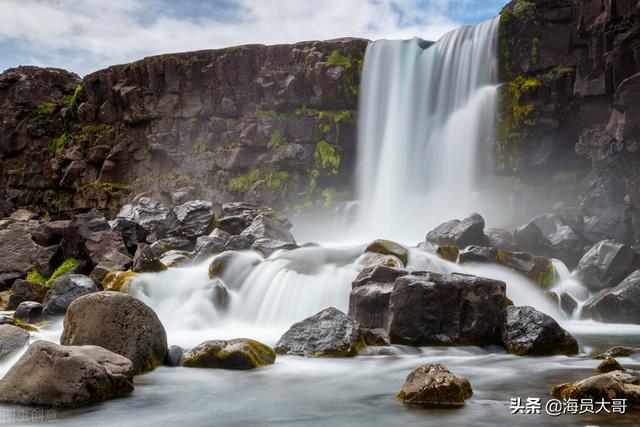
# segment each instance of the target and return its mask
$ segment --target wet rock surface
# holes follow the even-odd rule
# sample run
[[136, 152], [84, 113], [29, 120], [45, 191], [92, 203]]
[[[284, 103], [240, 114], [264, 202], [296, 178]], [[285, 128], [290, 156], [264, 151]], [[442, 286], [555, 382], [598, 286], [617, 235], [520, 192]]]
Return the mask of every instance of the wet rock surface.
[[76, 274], [68, 274], [60, 277], [53, 282], [51, 289], [47, 292], [43, 302], [43, 314], [48, 317], [57, 316], [64, 316], [71, 303], [82, 296], [99, 291], [97, 284], [87, 276]]
[[554, 386], [550, 393], [555, 397], [561, 399], [593, 399], [594, 402], [604, 399], [608, 401], [612, 399], [626, 399], [626, 405], [630, 408], [640, 408], [640, 377], [620, 371], [613, 371], [584, 379], [573, 383], [562, 384]]
[[397, 397], [402, 403], [420, 405], [430, 407], [439, 407], [460, 406], [464, 404], [465, 400], [471, 397], [472, 393], [471, 385], [467, 379], [461, 376], [455, 374], [441, 364], [427, 364], [416, 369], [409, 374], [400, 392], [398, 393]]
[[231, 369], [236, 369], [241, 370], [252, 369], [267, 365], [274, 364], [276, 357], [276, 352], [271, 348], [257, 341], [249, 339], [234, 339], [232, 340], [217, 340], [205, 341], [194, 348], [184, 352], [179, 359], [180, 366], [189, 367]]
[[601, 321], [615, 323], [629, 323], [640, 324], [640, 306], [637, 301], [640, 301], [640, 270], [637, 270], [624, 279], [620, 284], [612, 288], [603, 289], [592, 296], [584, 303], [583, 315]]
[[16, 326], [5, 324], [0, 324], [0, 358], [4, 357], [20, 350], [27, 345], [30, 335], [28, 332], [21, 328]]

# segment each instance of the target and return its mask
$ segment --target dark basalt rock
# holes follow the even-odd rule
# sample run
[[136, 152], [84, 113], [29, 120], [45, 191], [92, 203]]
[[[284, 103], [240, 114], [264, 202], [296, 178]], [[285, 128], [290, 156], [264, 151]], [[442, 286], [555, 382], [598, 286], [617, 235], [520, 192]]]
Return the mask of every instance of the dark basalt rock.
[[416, 345], [476, 345], [481, 346], [499, 343], [499, 326], [502, 313], [507, 304], [505, 282], [460, 274], [438, 274], [428, 273], [405, 275], [395, 280], [389, 303], [388, 333], [393, 343]]
[[212, 202], [197, 200], [192, 200], [174, 208], [173, 211], [175, 216], [179, 223], [179, 229], [171, 232], [176, 233], [188, 239], [195, 239], [212, 231], [216, 226], [216, 219]]
[[14, 283], [11, 289], [12, 292], [9, 298], [6, 309], [9, 310], [15, 310], [19, 304], [25, 301], [33, 301], [42, 303], [49, 288], [41, 284], [24, 280], [18, 279]]
[[158, 201], [146, 196], [142, 196], [135, 204], [125, 205], [117, 215], [117, 218], [122, 218], [137, 223], [147, 231], [146, 239], [147, 243], [152, 243], [156, 241], [170, 236], [173, 231], [179, 229], [179, 223], [173, 211]]
[[474, 214], [462, 220], [452, 220], [441, 224], [427, 234], [426, 241], [442, 246], [447, 245], [454, 245], [463, 248], [470, 245], [485, 245], [487, 242], [487, 238], [484, 232], [485, 221], [479, 214]]
[[405, 404], [413, 404], [431, 407], [438, 407], [459, 406], [463, 405], [465, 400], [471, 397], [472, 393], [471, 385], [467, 379], [452, 372], [443, 365], [438, 363], [424, 365], [416, 369], [409, 374], [400, 392], [396, 397]]
[[16, 279], [25, 277], [31, 270], [35, 269], [47, 278], [53, 271], [52, 265], [58, 249], [56, 246], [46, 247], [42, 247], [38, 245], [32, 240], [29, 232], [25, 230], [0, 230], [0, 285], [8, 286]]
[[494, 228], [485, 229], [485, 233], [487, 237], [488, 246], [508, 251], [515, 252], [520, 251], [516, 243], [515, 243], [513, 234], [509, 230]]
[[505, 309], [501, 332], [501, 340], [506, 349], [513, 354], [521, 356], [546, 356], [558, 354], [571, 355], [578, 353], [578, 344], [574, 337], [558, 325], [553, 318], [529, 306], [510, 306]]
[[622, 346], [614, 346], [603, 353], [593, 356], [593, 359], [604, 359], [607, 357], [627, 357], [636, 355], [640, 355], [640, 347]]
[[394, 242], [388, 240], [378, 239], [369, 244], [365, 249], [365, 252], [379, 253], [385, 255], [392, 255], [397, 257], [401, 260], [403, 264], [407, 263], [409, 252], [406, 248], [401, 245]]
[[199, 263], [207, 259], [224, 251], [226, 244], [231, 236], [226, 232], [220, 229], [215, 229], [209, 236], [202, 236], [197, 239], [194, 250], [194, 263]]
[[254, 340], [241, 338], [226, 341], [224, 340], [216, 340], [206, 341], [200, 344], [196, 347], [183, 353], [180, 359], [180, 365], [187, 367], [231, 369], [245, 370], [273, 364], [276, 358], [276, 353], [273, 349], [266, 345]]
[[476, 262], [477, 263], [492, 263], [502, 265], [522, 274], [532, 280], [537, 284], [544, 287], [550, 286], [555, 281], [555, 269], [551, 260], [545, 257], [535, 256], [528, 253], [520, 252], [510, 252], [490, 247], [470, 246], [459, 253], [458, 261], [460, 264]]
[[60, 244], [63, 237], [64, 231], [69, 225], [71, 221], [65, 220], [58, 221], [52, 221], [44, 223], [40, 225], [31, 231], [32, 238], [38, 245], [46, 247]]
[[90, 404], [126, 395], [134, 389], [133, 380], [133, 367], [131, 361], [124, 357], [96, 346], [63, 346], [44, 341], [37, 341], [29, 347], [25, 353], [9, 370], [0, 382], [0, 401], [24, 405], [63, 408], [71, 408]]
[[289, 231], [289, 226], [268, 216], [258, 215], [248, 227], [241, 232], [240, 237], [249, 238], [254, 238], [251, 248], [262, 253], [266, 256], [279, 249], [293, 249], [297, 247], [296, 241], [293, 236]]
[[275, 350], [278, 354], [288, 354], [312, 357], [344, 357], [355, 356], [364, 345], [364, 338], [358, 323], [336, 308], [330, 307], [302, 321], [295, 324], [281, 337], [276, 345]]
[[44, 308], [43, 312], [45, 317], [60, 316], [65, 315], [70, 304], [78, 298], [85, 295], [96, 292], [100, 290], [97, 285], [93, 280], [86, 276], [78, 274], [67, 274], [56, 279], [52, 284], [50, 289], [46, 294], [43, 303]]
[[122, 236], [125, 245], [131, 255], [135, 254], [138, 244], [146, 241], [147, 230], [139, 224], [131, 220], [123, 218], [116, 218], [108, 222], [112, 230], [118, 233]]
[[0, 324], [0, 358], [20, 350], [27, 345], [30, 337], [30, 334], [22, 328], [8, 324]]
[[583, 256], [578, 265], [576, 271], [577, 278], [592, 292], [596, 292], [616, 285], [633, 270], [636, 253], [629, 245], [623, 244], [613, 240], [604, 240], [597, 243]]
[[583, 308], [583, 314], [596, 320], [605, 322], [620, 323], [631, 323], [640, 324], [640, 270], [637, 270], [624, 279], [618, 286], [601, 290], [586, 301]]
[[33, 324], [39, 322], [43, 317], [43, 307], [40, 303], [32, 301], [24, 301], [19, 304], [15, 310], [14, 315], [14, 319], [19, 320], [26, 323]]
[[190, 252], [175, 250], [170, 250], [162, 255], [159, 260], [160, 262], [168, 268], [175, 267], [184, 267], [191, 264], [191, 254]]
[[132, 266], [133, 262], [132, 258], [128, 255], [122, 253], [122, 252], [113, 251], [106, 254], [94, 268], [89, 276], [93, 280], [97, 283], [101, 283], [105, 276], [112, 271], [126, 271]]
[[596, 368], [597, 372], [606, 373], [616, 371], [625, 371], [625, 369], [620, 365], [616, 359], [610, 356], [606, 356], [605, 358]]
[[218, 221], [218, 227], [222, 230], [226, 232], [231, 235], [239, 235], [248, 225], [244, 217], [240, 215], [230, 216], [222, 218]]
[[167, 354], [164, 361], [164, 365], [172, 367], [180, 366], [180, 360], [185, 351], [182, 347], [175, 345], [171, 345], [168, 350]]
[[96, 345], [104, 348], [126, 357], [133, 363], [133, 370], [136, 374], [149, 371], [162, 364], [168, 350], [166, 333], [163, 326], [154, 311], [141, 301], [129, 295], [116, 292], [98, 292], [78, 298], [69, 306], [64, 321], [64, 329], [60, 340], [62, 345]]
[[149, 245], [143, 243], [139, 244], [134, 257], [132, 271], [137, 272], [157, 272], [166, 270], [167, 268], [156, 256], [156, 254]]

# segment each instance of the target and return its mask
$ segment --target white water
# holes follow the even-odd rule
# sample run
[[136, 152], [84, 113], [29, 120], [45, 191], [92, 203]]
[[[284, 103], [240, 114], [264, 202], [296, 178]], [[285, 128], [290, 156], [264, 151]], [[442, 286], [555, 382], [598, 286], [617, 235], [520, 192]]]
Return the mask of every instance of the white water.
[[362, 202], [358, 224], [360, 233], [367, 235], [367, 230], [375, 230], [378, 235], [402, 241], [414, 241], [419, 234], [446, 220], [466, 216], [473, 211], [482, 211], [481, 199], [475, 192], [483, 154], [489, 151], [485, 144], [492, 134], [495, 123], [495, 107], [498, 78], [497, 43], [498, 19], [450, 32], [433, 45], [419, 39], [401, 41], [381, 40], [370, 43], [366, 51], [359, 105], [357, 183], [358, 199]]

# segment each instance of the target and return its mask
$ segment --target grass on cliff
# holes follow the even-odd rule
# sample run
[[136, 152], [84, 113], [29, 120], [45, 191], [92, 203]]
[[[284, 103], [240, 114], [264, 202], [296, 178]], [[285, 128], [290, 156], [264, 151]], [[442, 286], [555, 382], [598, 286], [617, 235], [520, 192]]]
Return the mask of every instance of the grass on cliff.
[[73, 268], [80, 264], [80, 260], [73, 258], [67, 258], [60, 264], [48, 279], [37, 270], [35, 268], [26, 276], [26, 280], [32, 282], [38, 283], [49, 288], [57, 278], [63, 275], [68, 273]]

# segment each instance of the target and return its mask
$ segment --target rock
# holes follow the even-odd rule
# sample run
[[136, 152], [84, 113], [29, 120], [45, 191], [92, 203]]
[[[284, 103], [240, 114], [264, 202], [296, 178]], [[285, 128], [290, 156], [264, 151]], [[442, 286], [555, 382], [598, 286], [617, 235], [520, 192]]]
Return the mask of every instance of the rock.
[[488, 242], [484, 232], [485, 223], [483, 217], [475, 213], [470, 216], [462, 220], [452, 220], [441, 224], [427, 234], [426, 241], [442, 246], [449, 245], [454, 245], [463, 248], [472, 245], [484, 245]]
[[266, 257], [268, 257], [277, 251], [282, 250], [292, 250], [298, 248], [297, 244], [293, 243], [289, 243], [278, 240], [268, 239], [257, 239], [252, 243], [251, 249], [260, 253]]
[[19, 304], [14, 313], [14, 319], [30, 324], [33, 324], [38, 322], [42, 319], [43, 315], [43, 307], [40, 303], [32, 301], [24, 301]]
[[175, 345], [171, 345], [168, 349], [164, 362], [164, 365], [172, 367], [180, 366], [180, 360], [185, 351], [182, 347]]
[[378, 328], [372, 329], [361, 328], [361, 330], [365, 344], [368, 346], [373, 346], [382, 347], [391, 345], [390, 340], [388, 334], [386, 330], [382, 328]]
[[85, 257], [91, 261], [93, 265], [97, 265], [112, 253], [117, 252], [129, 258], [129, 254], [119, 233], [111, 231], [102, 232], [93, 233], [84, 241], [85, 249]]
[[44, 223], [40, 225], [31, 231], [32, 238], [38, 245], [46, 247], [60, 244], [62, 240], [64, 232], [71, 222], [67, 220], [61, 220], [59, 221], [52, 221]]
[[304, 320], [293, 325], [279, 340], [275, 348], [276, 352], [280, 354], [290, 354], [311, 357], [342, 357], [355, 356], [364, 344], [364, 340], [358, 323], [336, 308], [330, 307]]
[[35, 269], [44, 276], [48, 277], [52, 272], [52, 264], [58, 248], [55, 246], [45, 248], [38, 245], [32, 240], [29, 232], [25, 230], [0, 230], [0, 285], [6, 280], [11, 281], [18, 278], [25, 277], [31, 270]]
[[105, 217], [95, 209], [87, 213], [76, 215], [63, 233], [63, 238], [62, 245], [64, 256], [68, 258], [88, 259], [96, 266], [105, 255], [111, 252], [120, 252], [124, 254], [128, 253], [121, 236], [117, 233], [112, 231]]
[[559, 354], [566, 355], [572, 355], [578, 353], [578, 344], [574, 337], [558, 325], [553, 318], [529, 306], [510, 306], [505, 308], [501, 332], [501, 340], [506, 349], [513, 354], [521, 356], [547, 356]]
[[156, 241], [170, 236], [172, 231], [178, 229], [179, 225], [178, 221], [173, 211], [154, 199], [145, 196], [138, 199], [136, 203], [124, 206], [117, 215], [117, 218], [123, 218], [127, 220], [135, 222], [147, 231], [146, 239], [147, 243], [152, 243]]
[[194, 263], [200, 263], [224, 251], [225, 250], [225, 246], [229, 239], [229, 234], [217, 228], [214, 233], [217, 231], [216, 235], [202, 236], [197, 239], [194, 251]]
[[264, 239], [272, 240], [274, 245], [296, 245], [296, 241], [288, 229], [287, 226], [282, 223], [267, 216], [261, 215], [257, 215], [251, 224], [239, 235], [247, 237], [251, 235], [254, 239], [254, 242], [259, 240], [262, 241], [261, 246], [265, 245]]
[[503, 229], [493, 228], [485, 229], [485, 233], [487, 238], [488, 246], [493, 247], [504, 250], [514, 252], [518, 252], [518, 247], [514, 241], [513, 235], [510, 231]]
[[576, 276], [590, 291], [595, 292], [617, 285], [623, 279], [632, 271], [635, 255], [633, 249], [628, 245], [617, 242], [613, 240], [604, 240], [597, 243], [583, 256], [578, 265], [576, 271]]
[[235, 259], [239, 259], [238, 257], [238, 253], [233, 251], [226, 251], [214, 257], [211, 262], [209, 268], [209, 278], [221, 277], [225, 272], [228, 267], [233, 264]]
[[617, 286], [613, 288], [603, 289], [589, 298], [585, 303], [583, 307], [583, 314], [596, 320], [604, 322], [623, 323], [631, 323], [640, 324], [640, 270], [636, 270], [627, 277]]
[[164, 239], [158, 240], [151, 244], [150, 246], [154, 253], [155, 257], [159, 257], [165, 253], [171, 250], [181, 250], [189, 252], [194, 249], [194, 244], [189, 240], [182, 238], [170, 237]]
[[231, 236], [227, 242], [225, 246], [225, 251], [244, 250], [249, 250], [252, 246], [256, 239], [254, 235], [245, 235], [241, 234], [239, 235]]
[[15, 310], [19, 304], [25, 301], [34, 301], [42, 303], [49, 288], [41, 284], [25, 280], [18, 279], [14, 283], [11, 289], [12, 292], [9, 298], [6, 309], [9, 310]]
[[124, 356], [133, 361], [134, 373], [139, 373], [149, 371], [162, 364], [168, 351], [166, 333], [163, 326], [154, 311], [141, 301], [129, 295], [116, 292], [98, 292], [77, 299], [69, 307], [64, 320], [64, 328], [61, 338], [61, 343], [65, 345], [97, 345]]
[[131, 267], [133, 262], [131, 257], [120, 252], [109, 252], [99, 262], [92, 271], [89, 277], [97, 283], [101, 283], [105, 276], [112, 271], [125, 271]]
[[18, 209], [18, 210], [12, 213], [9, 217], [11, 220], [19, 222], [27, 222], [31, 220], [37, 219], [37, 214], [25, 209]]
[[95, 282], [86, 276], [78, 274], [68, 274], [60, 277], [55, 280], [51, 286], [51, 289], [47, 292], [43, 302], [43, 313], [45, 317], [65, 315], [70, 304], [78, 298], [85, 295], [100, 291]]
[[596, 367], [597, 371], [602, 373], [606, 373], [616, 371], [625, 371], [625, 369], [620, 365], [616, 359], [610, 356], [606, 356], [604, 360]]
[[472, 393], [471, 385], [467, 379], [461, 376], [456, 375], [443, 365], [439, 364], [426, 364], [416, 369], [409, 374], [400, 392], [396, 397], [404, 403], [426, 406], [459, 406], [463, 405], [465, 400], [471, 397]]
[[157, 272], [166, 270], [167, 268], [156, 256], [156, 255], [149, 245], [142, 243], [139, 244], [134, 257], [132, 271], [139, 273], [146, 272]]
[[121, 235], [127, 249], [130, 254], [135, 254], [138, 244], [146, 241], [147, 230], [139, 224], [134, 221], [123, 218], [116, 218], [109, 222], [111, 229]]
[[402, 246], [394, 242], [387, 240], [378, 239], [369, 244], [366, 248], [365, 252], [379, 253], [385, 255], [392, 255], [400, 259], [403, 265], [407, 263], [408, 259], [409, 251]]
[[205, 341], [194, 348], [185, 352], [180, 359], [180, 365], [187, 367], [234, 369], [245, 370], [273, 364], [276, 358], [276, 354], [274, 350], [266, 345], [254, 340], [240, 338], [242, 339], [224, 340], [217, 340]]
[[401, 260], [397, 257], [393, 255], [387, 255], [376, 253], [370, 252], [366, 252], [358, 258], [358, 262], [363, 269], [370, 268], [378, 266], [401, 269], [405, 267]]
[[636, 354], [640, 354], [640, 347], [620, 346], [614, 346], [603, 353], [593, 356], [593, 359], [604, 359], [607, 357], [627, 357], [632, 356]]
[[571, 317], [577, 308], [579, 303], [569, 294], [563, 291], [559, 296], [559, 306], [562, 311], [569, 317]]
[[499, 328], [502, 312], [507, 303], [505, 282], [460, 274], [438, 274], [430, 272], [403, 276], [395, 280], [389, 303], [388, 331], [392, 343], [420, 346], [427, 345], [474, 345], [481, 346], [499, 343]]
[[210, 298], [216, 308], [223, 311], [227, 309], [230, 300], [230, 296], [227, 288], [222, 280], [218, 279], [213, 279], [208, 283], [208, 287], [211, 291], [211, 295]]
[[198, 237], [210, 233], [216, 226], [216, 220], [212, 203], [199, 200], [192, 200], [174, 208], [173, 211], [175, 216], [179, 223], [180, 227], [178, 232], [182, 236], [188, 239], [194, 239]]
[[621, 371], [614, 371], [587, 378], [578, 382], [556, 385], [552, 388], [551, 393], [555, 398], [566, 400], [569, 399], [591, 399], [595, 402], [602, 400], [610, 401], [613, 399], [626, 399], [626, 404], [627, 408], [640, 408], [640, 378]]
[[0, 358], [20, 350], [27, 345], [30, 337], [29, 333], [20, 327], [7, 324], [2, 324], [0, 327]]
[[470, 246], [460, 252], [458, 261], [460, 264], [471, 263], [490, 263], [502, 265], [526, 276], [540, 286], [545, 287], [551, 286], [555, 280], [555, 269], [551, 260], [545, 257], [535, 256], [528, 253], [520, 252], [509, 252], [495, 248], [478, 246]]
[[246, 223], [245, 218], [239, 215], [235, 216], [230, 216], [222, 218], [218, 221], [218, 227], [222, 230], [231, 235], [240, 235], [249, 224]]
[[95, 403], [128, 394], [133, 390], [133, 372], [131, 360], [96, 346], [63, 346], [44, 341], [37, 341], [29, 347], [25, 353], [9, 370], [0, 382], [0, 401], [24, 405], [69, 408]]
[[224, 203], [222, 207], [222, 212], [224, 217], [241, 215], [244, 211], [250, 210], [248, 211], [257, 210], [261, 207], [253, 203], [243, 202], [233, 202], [231, 203]]
[[162, 264], [169, 268], [178, 267], [183, 267], [191, 264], [191, 260], [190, 253], [185, 251], [174, 250], [170, 250], [162, 255], [159, 260]]
[[457, 262], [459, 254], [459, 247], [452, 245], [448, 245], [444, 246], [439, 246], [436, 250], [436, 254], [441, 258], [451, 262]]
[[130, 291], [132, 282], [138, 275], [137, 273], [130, 271], [114, 271], [106, 275], [101, 284], [102, 284], [103, 290], [108, 291], [127, 293]]

